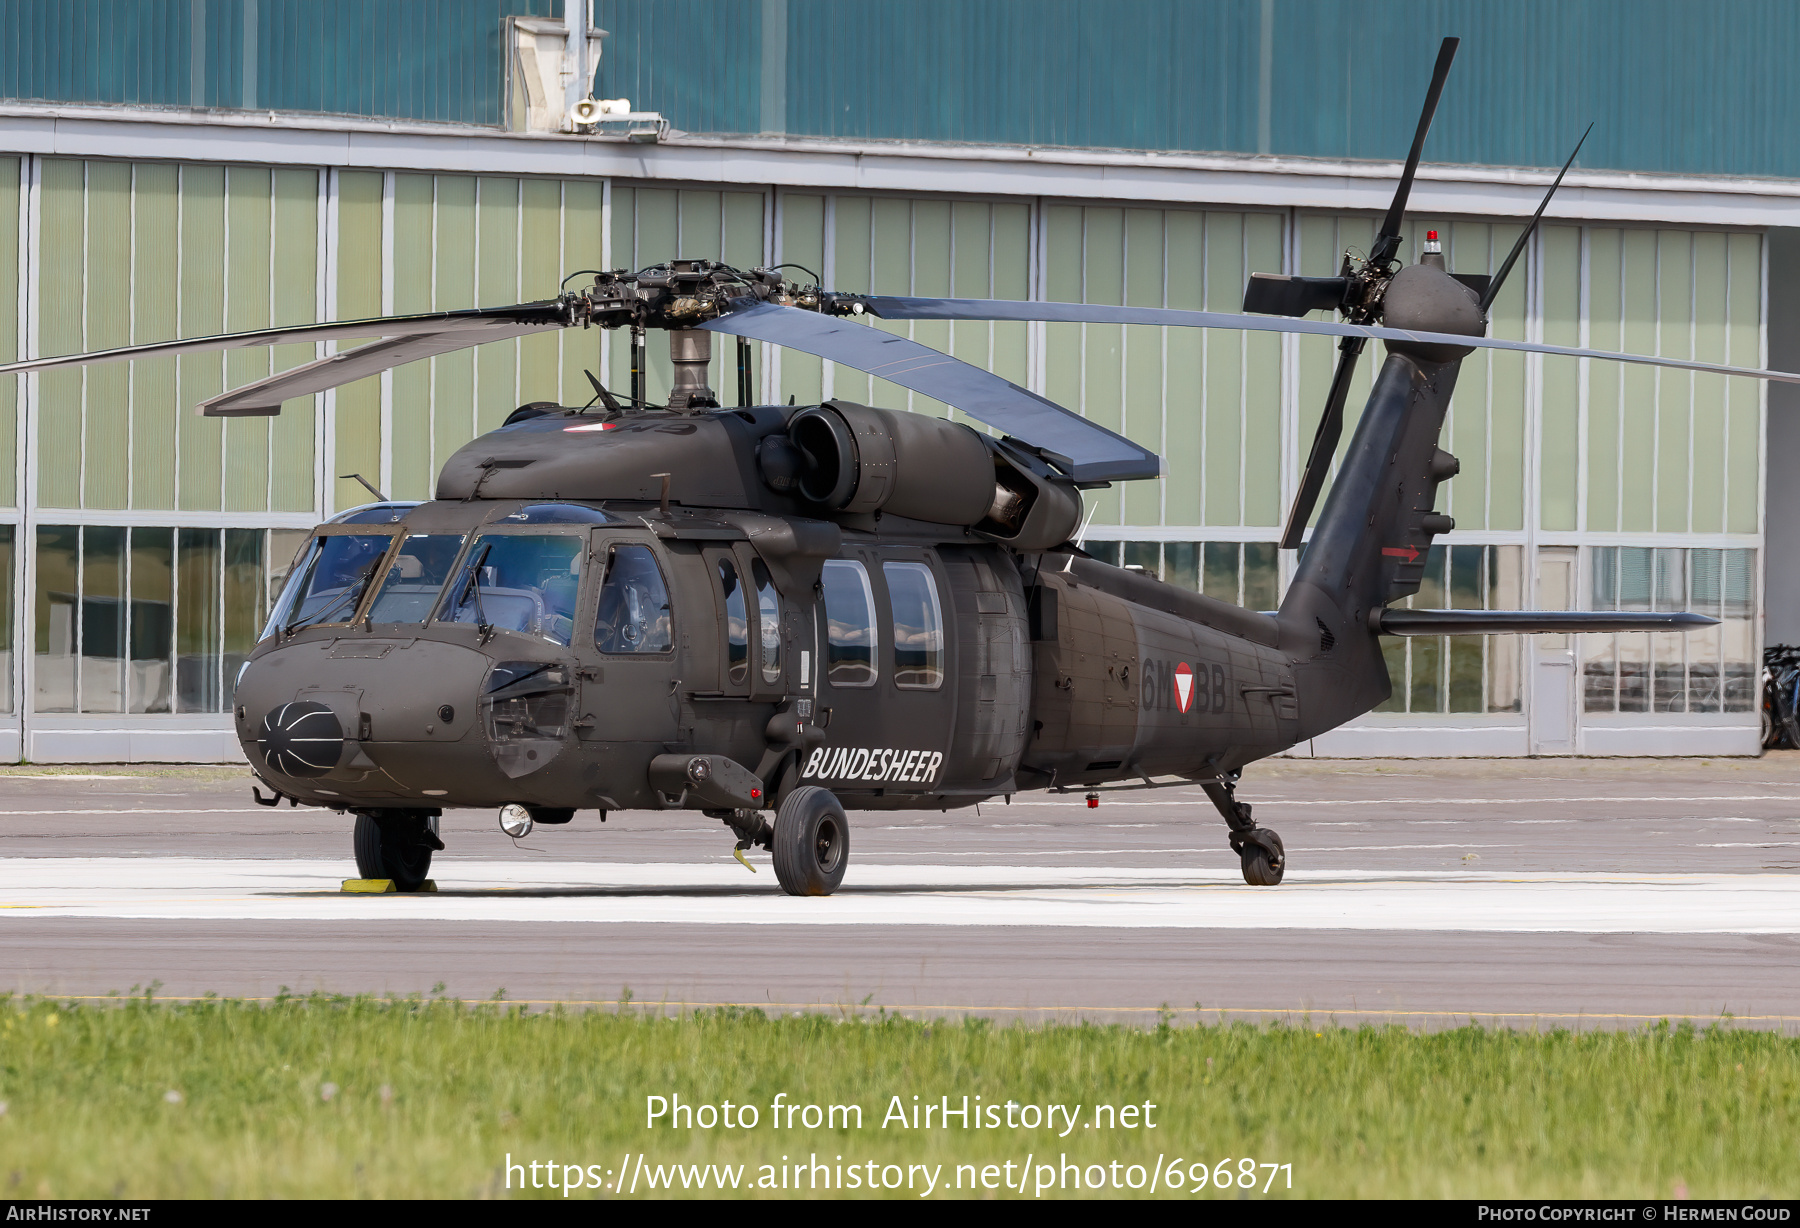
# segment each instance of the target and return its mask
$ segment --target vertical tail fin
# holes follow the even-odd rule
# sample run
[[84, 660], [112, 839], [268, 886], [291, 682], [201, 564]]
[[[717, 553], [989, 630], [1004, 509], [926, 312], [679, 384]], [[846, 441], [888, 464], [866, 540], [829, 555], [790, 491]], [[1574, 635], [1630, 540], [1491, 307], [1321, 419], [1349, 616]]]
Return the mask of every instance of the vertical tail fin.
[[1460, 365], [1459, 357], [1436, 361], [1390, 349], [1279, 614], [1283, 647], [1294, 659], [1304, 739], [1330, 729], [1381, 704], [1392, 691], [1371, 613], [1418, 590], [1433, 537], [1454, 527], [1452, 520], [1434, 510], [1438, 486], [1457, 472], [1457, 460], [1438, 447], [1438, 439]]

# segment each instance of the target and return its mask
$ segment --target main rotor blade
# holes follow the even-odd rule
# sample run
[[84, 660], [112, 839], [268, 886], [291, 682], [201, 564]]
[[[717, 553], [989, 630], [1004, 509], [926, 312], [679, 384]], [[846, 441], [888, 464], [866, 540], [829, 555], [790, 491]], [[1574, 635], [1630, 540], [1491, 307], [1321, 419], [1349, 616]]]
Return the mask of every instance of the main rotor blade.
[[1209, 328], [1361, 338], [1386, 341], [1407, 341], [1606, 360], [1800, 384], [1800, 373], [1730, 366], [1689, 360], [1483, 337], [1331, 322], [1176, 309], [1008, 300], [947, 299], [873, 296], [861, 299], [873, 313], [886, 319], [992, 320], [1127, 324]]
[[1426, 139], [1432, 123], [1446, 79], [1459, 44], [1459, 38], [1447, 37], [1442, 41], [1428, 92], [1399, 184], [1377, 236], [1376, 249], [1382, 245], [1382, 240], [1397, 237]]
[[1335, 369], [1328, 396], [1280, 545], [1284, 549], [1298, 549], [1325, 480], [1342, 431], [1343, 416], [1351, 379], [1365, 343], [1359, 338], [1345, 338], [1340, 344], [1340, 357]]
[[1039, 449], [1055, 460], [1078, 482], [1127, 480], [1162, 476], [1163, 460], [1151, 451], [1001, 377], [916, 342], [861, 324], [777, 304], [758, 303], [733, 310], [698, 327], [711, 331], [752, 338], [805, 352], [857, 369], [944, 402]]
[[466, 327], [452, 331], [392, 337], [309, 362], [208, 399], [197, 406], [198, 414], [216, 417], [271, 416], [278, 414], [284, 401], [330, 389], [414, 361], [490, 342], [522, 336], [560, 326], [496, 321], [479, 330]]
[[490, 330], [509, 325], [528, 325], [534, 328], [562, 327], [566, 323], [555, 299], [506, 307], [471, 309], [281, 327], [142, 344], [86, 353], [33, 359], [0, 365], [0, 375], [159, 357], [288, 344], [309, 344], [344, 339], [470, 333], [469, 346], [498, 338]]
[[1481, 297], [1479, 305], [1484, 317], [1501, 287], [1537, 226], [1547, 207], [1593, 127], [1591, 122], [1548, 190], [1528, 225], [1518, 238], [1499, 270], [1491, 279]]

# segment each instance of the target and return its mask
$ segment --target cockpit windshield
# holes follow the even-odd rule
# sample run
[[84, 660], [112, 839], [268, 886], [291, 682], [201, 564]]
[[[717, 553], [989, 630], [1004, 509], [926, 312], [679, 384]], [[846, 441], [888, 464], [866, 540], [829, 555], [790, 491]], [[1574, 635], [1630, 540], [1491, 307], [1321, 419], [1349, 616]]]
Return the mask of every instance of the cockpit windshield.
[[275, 608], [263, 635], [305, 626], [351, 621], [392, 539], [388, 534], [340, 534], [317, 537], [310, 543]]
[[415, 534], [404, 537], [369, 612], [370, 623], [424, 623], [452, 569], [464, 539], [463, 533]]
[[585, 537], [568, 534], [510, 534], [484, 533], [475, 539], [444, 596], [437, 617], [444, 621], [488, 626], [535, 636], [563, 646], [571, 644]]

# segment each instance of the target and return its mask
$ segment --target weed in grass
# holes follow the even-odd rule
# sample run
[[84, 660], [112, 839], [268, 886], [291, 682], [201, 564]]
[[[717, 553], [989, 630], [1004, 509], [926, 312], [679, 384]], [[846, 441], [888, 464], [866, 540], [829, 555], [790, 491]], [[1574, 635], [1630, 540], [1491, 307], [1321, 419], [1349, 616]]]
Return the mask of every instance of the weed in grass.
[[[627, 1152], [670, 1163], [777, 1164], [783, 1155], [903, 1164], [981, 1165], [1064, 1154], [1077, 1164], [1254, 1158], [1292, 1164], [1293, 1194], [1314, 1196], [1663, 1197], [1680, 1187], [1699, 1197], [1780, 1196], [1791, 1188], [1791, 1142], [1800, 1120], [1800, 1040], [1763, 1032], [1662, 1026], [1631, 1032], [1357, 1029], [1309, 1026], [995, 1026], [985, 1020], [915, 1022], [887, 1013], [765, 1017], [759, 1010], [710, 1010], [674, 1020], [620, 1011], [527, 1011], [515, 1005], [286, 995], [267, 1005], [216, 999], [175, 1006], [137, 997], [86, 1007], [37, 999], [0, 999], [0, 1147], [8, 1190], [27, 1197], [505, 1196], [504, 1158], [611, 1167]], [[891, 1096], [908, 1109], [918, 1101], [1082, 1105], [1074, 1129], [882, 1129]], [[680, 1095], [684, 1103], [761, 1106], [755, 1129], [646, 1127], [646, 1097]], [[779, 1092], [788, 1103], [862, 1106], [862, 1126], [774, 1129], [769, 1108]], [[1093, 1129], [1094, 1104], [1155, 1104], [1154, 1129]]]

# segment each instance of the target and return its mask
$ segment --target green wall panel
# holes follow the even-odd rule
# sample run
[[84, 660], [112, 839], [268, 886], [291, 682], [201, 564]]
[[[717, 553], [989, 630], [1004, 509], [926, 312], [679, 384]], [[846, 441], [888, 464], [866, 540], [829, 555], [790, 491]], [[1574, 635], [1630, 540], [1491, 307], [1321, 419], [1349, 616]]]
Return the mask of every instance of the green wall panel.
[[[174, 338], [179, 317], [179, 169], [171, 164], [144, 163], [133, 168], [132, 339], [135, 344]], [[131, 364], [131, 505], [136, 508], [170, 509], [176, 506], [177, 442], [183, 408], [178, 396], [176, 359], [164, 358]]]
[[[1586, 523], [1581, 527], [1594, 532], [1617, 531], [1619, 523], [1623, 366], [1616, 363], [1591, 361], [1587, 364], [1588, 396]], [[1618, 351], [1623, 345], [1623, 235], [1619, 230], [1598, 228], [1587, 231], [1589, 348]]]
[[[520, 182], [515, 179], [490, 177], [479, 180], [476, 302], [481, 305], [501, 305], [522, 301], [520, 282]], [[476, 366], [476, 431], [483, 432], [497, 428], [518, 405], [518, 351], [516, 341], [481, 346], [473, 353]]]
[[[231, 167], [226, 174], [226, 328], [232, 331], [265, 327], [271, 324], [273, 221], [272, 176], [267, 168]], [[262, 511], [268, 507], [271, 426], [267, 417], [228, 418], [225, 428], [224, 508], [235, 511]], [[226, 387], [234, 388], [271, 374], [269, 351], [256, 347], [226, 352]]]
[[[1245, 385], [1244, 390], [1244, 480], [1242, 524], [1278, 527], [1286, 517], [1281, 502], [1281, 342], [1275, 335], [1251, 333], [1244, 336]], [[1283, 218], [1267, 213], [1246, 213], [1244, 227], [1246, 272], [1283, 270]], [[1209, 305], [1214, 310], [1229, 311], [1241, 308], [1241, 289]]]
[[[1727, 431], [1725, 378], [1696, 372], [1692, 377], [1692, 491], [1690, 528], [1696, 532], [1716, 533], [1724, 530], [1725, 451]], [[1728, 268], [1728, 237], [1722, 232], [1702, 232], [1693, 236], [1694, 273], [1693, 356], [1699, 360], [1725, 363], [1727, 350]]]
[[[803, 265], [823, 276], [824, 255], [825, 197], [811, 194], [785, 193], [780, 198], [779, 260]], [[824, 393], [824, 363], [817, 357], [794, 350], [783, 350], [779, 358], [780, 383], [777, 399], [784, 403], [792, 395], [801, 403], [820, 401]], [[651, 338], [652, 400], [667, 396], [666, 345], [660, 346]], [[640, 252], [644, 251], [648, 220], [640, 211], [639, 226]], [[795, 268], [783, 272], [799, 280], [812, 280]], [[648, 191], [639, 191], [640, 202], [655, 194]], [[665, 228], [662, 223], [653, 228], [660, 237]]]
[[[1654, 530], [1658, 377], [1654, 369], [1628, 365], [1622, 370], [1619, 527], [1623, 531], [1650, 531]], [[1656, 235], [1651, 231], [1627, 230], [1622, 232], [1622, 348], [1632, 352], [1654, 354], [1658, 348]]]
[[[83, 345], [94, 350], [129, 344], [131, 303], [127, 295], [106, 292], [105, 283], [114, 280], [112, 271], [128, 269], [131, 264], [131, 166], [127, 163], [97, 161], [88, 163], [86, 199], [86, 268], [104, 281], [91, 285], [84, 299], [85, 331]], [[128, 501], [130, 368], [120, 363], [89, 367], [85, 376], [82, 457], [83, 505], [95, 508], [123, 508]]]
[[[272, 175], [272, 325], [290, 325], [315, 322], [320, 318], [318, 277], [320, 253], [319, 173], [309, 169], [278, 168]], [[279, 416], [267, 420], [270, 435], [268, 507], [280, 511], [305, 511], [314, 509], [318, 398], [311, 395], [286, 401]], [[271, 352], [272, 369], [280, 372], [310, 361], [319, 356], [315, 345], [275, 347]]]
[[[368, 318], [382, 314], [382, 209], [384, 176], [377, 172], [345, 172], [337, 176], [336, 318], [349, 319]], [[337, 476], [358, 472], [380, 489], [381, 476], [381, 379], [377, 376], [356, 381], [336, 389], [334, 419], [335, 450], [330, 478], [334, 508], [347, 508], [369, 501], [370, 495], [359, 483]], [[357, 339], [338, 342], [339, 353], [355, 347]]]
[[[1657, 372], [1656, 429], [1655, 526], [1662, 532], [1688, 531], [1693, 434], [1691, 401], [1692, 379], [1691, 373], [1664, 369]], [[1693, 292], [1692, 237], [1684, 232], [1660, 231], [1657, 235], [1657, 353], [1684, 358], [1692, 356], [1692, 296]]]
[[[476, 198], [477, 180], [467, 176], [438, 176], [436, 188], [433, 308], [439, 311], [475, 307]], [[475, 352], [466, 349], [429, 360], [431, 371], [431, 461], [432, 479], [450, 455], [473, 435], [475, 424]]]
[[[563, 273], [561, 254], [561, 183], [553, 180], [523, 179], [519, 195], [519, 276], [521, 301], [532, 301], [556, 296]], [[536, 401], [564, 402], [560, 368], [560, 350], [563, 340], [555, 334], [542, 334], [521, 339], [516, 345], [518, 381], [516, 398], [520, 404]], [[596, 343], [591, 333], [570, 335], [569, 344], [588, 349]], [[569, 388], [567, 396], [579, 405], [587, 400], [583, 384]], [[599, 371], [596, 359], [592, 369]]]
[[[183, 166], [179, 176], [180, 236], [180, 332], [184, 337], [224, 332], [225, 324], [225, 210], [226, 176], [222, 167]], [[222, 355], [202, 354], [178, 359], [178, 501], [182, 510], [218, 510], [221, 506], [225, 419], [203, 418], [192, 411], [196, 404], [224, 390]]]
[[[1548, 357], [1542, 360], [1542, 406], [1540, 432], [1540, 522], [1543, 528], [1573, 532], [1578, 526], [1581, 369], [1579, 360]], [[1581, 231], [1575, 227], [1553, 226], [1543, 229], [1543, 341], [1570, 347], [1580, 345], [1581, 273]]]
[[[1169, 474], [1163, 482], [1164, 523], [1193, 526], [1202, 523], [1202, 496], [1205, 352], [1210, 342], [1210, 330], [1173, 328], [1162, 330], [1166, 369], [1166, 411], [1163, 432], [1163, 453]], [[1165, 215], [1167, 266], [1164, 291], [1169, 308], [1202, 310], [1206, 304], [1205, 215], [1194, 211], [1172, 210]]]
[[[1759, 381], [1733, 379], [1728, 390], [1727, 530], [1736, 533], [1757, 532], [1763, 499], [1759, 477], [1761, 461], [1762, 407], [1766, 389]], [[1728, 262], [1729, 360], [1732, 365], [1760, 366], [1762, 356], [1761, 331], [1762, 276], [1764, 261], [1762, 239], [1758, 235], [1738, 233], [1728, 237]]]
[[[22, 160], [16, 157], [0, 158], [0, 363], [18, 359], [18, 334], [19, 218], [22, 205]], [[0, 506], [17, 505], [16, 472], [17, 423], [20, 378], [0, 379]]]
[[[82, 306], [85, 299], [85, 163], [48, 158], [41, 163], [39, 189], [39, 222], [38, 347], [41, 355], [72, 353], [84, 347]], [[48, 507], [78, 507], [80, 503], [81, 427], [84, 375], [80, 369], [41, 374], [38, 389], [38, 501]]]
[[[604, 189], [601, 183], [593, 180], [568, 180], [562, 184], [563, 218], [563, 245], [560, 278], [579, 269], [597, 269], [605, 267]], [[563, 331], [559, 341], [562, 351], [562, 398], [566, 403], [584, 404], [592, 394], [583, 369], [591, 369], [598, 375], [600, 370], [599, 353], [602, 338], [590, 331]], [[622, 262], [616, 248], [611, 263], [615, 266]], [[624, 380], [615, 374], [614, 387], [624, 387]]]
[[[393, 306], [397, 313], [422, 312], [434, 309], [433, 272], [435, 182], [430, 175], [397, 174], [393, 180]], [[417, 362], [394, 368], [391, 377], [391, 414], [393, 437], [391, 444], [392, 489], [384, 492], [399, 500], [429, 498], [434, 488], [431, 427], [432, 363]]]
[[[1240, 525], [1244, 364], [1244, 334], [1236, 331], [1208, 330], [1204, 380], [1204, 434], [1203, 507], [1205, 523], [1217, 525]], [[1243, 262], [1243, 231], [1241, 215], [1208, 215], [1205, 234], [1206, 250], [1205, 290], [1209, 303], [1240, 299], [1248, 275]]]

